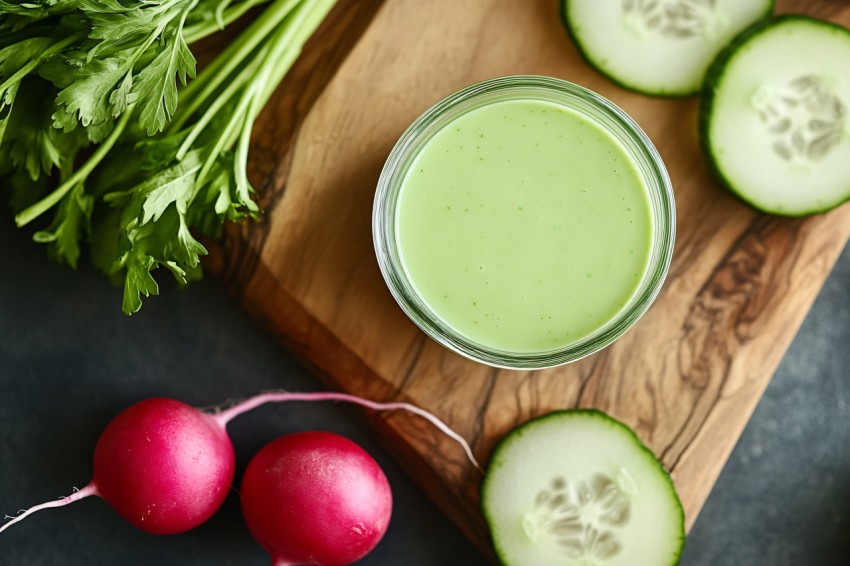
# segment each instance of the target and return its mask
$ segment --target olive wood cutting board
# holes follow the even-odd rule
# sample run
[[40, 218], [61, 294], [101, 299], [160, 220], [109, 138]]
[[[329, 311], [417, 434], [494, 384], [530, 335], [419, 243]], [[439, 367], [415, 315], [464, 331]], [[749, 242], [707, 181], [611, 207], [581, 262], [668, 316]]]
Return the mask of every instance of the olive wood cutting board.
[[[722, 188], [711, 175], [697, 143], [697, 99], [655, 99], [623, 90], [587, 66], [561, 26], [558, 0], [341, 0], [311, 41], [256, 125], [251, 152], [251, 175], [266, 212], [262, 221], [231, 228], [207, 263], [251, 312], [334, 388], [375, 399], [411, 401], [437, 414], [471, 442], [478, 458], [485, 463], [496, 441], [517, 424], [556, 408], [598, 407], [631, 426], [670, 471], [680, 494], [690, 528], [769, 380], [850, 235], [850, 205], [806, 220], [785, 219], [758, 214]], [[570, 80], [603, 94], [632, 115], [654, 141], [669, 169], [676, 197], [678, 234], [671, 269], [662, 293], [644, 318], [612, 347], [574, 364], [545, 371], [498, 370], [466, 360], [431, 341], [398, 309], [380, 274], [372, 246], [371, 214], [376, 182], [385, 159], [400, 134], [422, 112], [443, 97], [476, 81], [509, 74], [541, 74]], [[482, 550], [490, 547], [478, 505], [481, 474], [470, 465], [457, 445], [419, 418], [397, 413], [370, 417], [404, 467], [431, 497]], [[850, 26], [850, 5], [842, 1], [778, 1], [777, 12], [800, 11]]]

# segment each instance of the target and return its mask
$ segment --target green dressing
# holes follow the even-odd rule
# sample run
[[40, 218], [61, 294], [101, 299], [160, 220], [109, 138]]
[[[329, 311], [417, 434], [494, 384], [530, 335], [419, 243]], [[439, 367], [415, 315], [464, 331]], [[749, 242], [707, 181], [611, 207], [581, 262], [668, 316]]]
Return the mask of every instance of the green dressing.
[[449, 326], [469, 340], [490, 348], [513, 352], [542, 352], [570, 345], [590, 335], [614, 318], [634, 296], [647, 269], [652, 241], [652, 220], [647, 186], [622, 144], [588, 117], [558, 104], [532, 100], [510, 100], [488, 104], [456, 118], [436, 133], [417, 154], [403, 181], [397, 204], [396, 229], [400, 258], [409, 278], [422, 300]]

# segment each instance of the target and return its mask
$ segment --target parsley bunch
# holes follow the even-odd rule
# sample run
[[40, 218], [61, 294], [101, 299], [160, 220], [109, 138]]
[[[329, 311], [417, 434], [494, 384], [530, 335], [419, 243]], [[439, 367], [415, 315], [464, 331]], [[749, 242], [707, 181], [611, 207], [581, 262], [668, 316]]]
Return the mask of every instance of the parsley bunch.
[[12, 201], [19, 227], [57, 207], [52, 223], [34, 236], [57, 259], [75, 267], [81, 252], [81, 240], [89, 239], [94, 265], [124, 283], [123, 311], [129, 315], [141, 308], [141, 297], [159, 292], [151, 271], [164, 266], [182, 283], [199, 271], [199, 257], [207, 252], [192, 231], [218, 236], [223, 221], [255, 217], [259, 212], [246, 174], [250, 135], [257, 115], [336, 0], [276, 0], [197, 76], [189, 43], [216, 31], [264, 0], [37, 0], [14, 4], [0, 0], [0, 149], [0, 173], [13, 189]]

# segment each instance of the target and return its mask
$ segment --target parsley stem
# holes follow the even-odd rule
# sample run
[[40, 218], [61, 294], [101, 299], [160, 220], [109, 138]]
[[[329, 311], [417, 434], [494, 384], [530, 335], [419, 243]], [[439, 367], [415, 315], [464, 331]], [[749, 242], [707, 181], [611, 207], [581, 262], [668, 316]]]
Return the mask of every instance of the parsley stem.
[[234, 177], [237, 193], [242, 201], [251, 210], [259, 210], [250, 195], [252, 188], [247, 175], [247, 166], [250, 142], [254, 121], [263, 105], [258, 100], [262, 97], [255, 92], [264, 87], [268, 78], [268, 66], [265, 66], [258, 80], [263, 80], [259, 87], [253, 85], [252, 92], [238, 136], [234, 158]]
[[260, 95], [258, 108], [262, 109], [266, 104], [300, 54], [304, 45], [314, 33], [338, 0], [305, 0], [313, 4], [312, 9], [305, 14], [304, 20], [295, 25], [292, 33], [282, 37], [278, 46], [283, 48], [271, 55], [271, 76], [265, 83], [264, 88]]
[[226, 125], [217, 138], [196, 180], [196, 185], [201, 186], [204, 180], [222, 151], [233, 145], [232, 137], [237, 130], [237, 124], [245, 119], [245, 114], [251, 100], [250, 93], [254, 90], [250, 85], [246, 92], [240, 99], [236, 107], [231, 114]]
[[221, 92], [209, 106], [204, 113], [192, 127], [190, 132], [181, 145], [176, 155], [176, 160], [182, 160], [193, 144], [212, 119], [216, 117], [223, 106], [228, 103], [233, 96], [249, 82], [250, 78], [256, 75], [256, 64], [249, 64], [234, 78], [230, 81], [226, 88]]
[[[301, 46], [312, 34], [337, 0], [303, 0], [287, 20], [274, 30], [255, 58], [262, 62], [258, 72], [251, 69], [250, 75], [256, 78], [250, 81], [242, 79], [244, 71], [230, 85], [236, 84], [241, 88], [248, 84], [241, 96], [226, 125], [218, 136], [207, 161], [196, 179], [198, 186], [202, 183], [221, 151], [232, 146], [241, 139], [239, 156], [247, 160], [246, 136], [250, 136], [254, 120], [270, 95], [291, 67], [301, 50]], [[220, 96], [207, 111], [202, 119], [215, 114], [213, 107], [226, 97]], [[235, 174], [239, 178], [244, 167], [237, 162], [235, 166]]]
[[[249, 113], [244, 126], [250, 130], [259, 112], [265, 105], [301, 52], [303, 45], [321, 23], [337, 0], [305, 0], [295, 14], [268, 40], [271, 46], [263, 60], [263, 65], [248, 94], [257, 101], [249, 106]], [[227, 147], [233, 145], [241, 135], [237, 132], [232, 132], [233, 138], [228, 140]]]
[[78, 169], [50, 194], [41, 200], [20, 212], [15, 217], [15, 221], [18, 227], [22, 227], [38, 217], [58, 203], [73, 187], [84, 181], [93, 170], [107, 155], [118, 139], [125, 128], [133, 111], [133, 106], [129, 105], [108, 136], [91, 155], [82, 166]]
[[[221, 10], [216, 10], [216, 19], [202, 22], [186, 27], [183, 32], [184, 38], [188, 45], [194, 43], [208, 36], [221, 30], [240, 18], [251, 9], [258, 5], [268, 2], [270, 0], [245, 0], [234, 6]], [[226, 4], [222, 2], [222, 6]]]
[[[218, 138], [211, 153], [213, 158], [207, 160], [196, 181], [199, 185], [213, 165], [216, 156], [225, 148], [229, 148], [238, 143], [234, 171], [238, 190], [248, 186], [246, 170], [249, 140], [255, 119], [300, 53], [303, 45], [321, 23], [337, 0], [304, 0], [293, 12], [291, 16], [270, 37], [256, 57], [262, 61], [260, 69], [243, 93], [227, 124]], [[248, 194], [243, 194], [241, 198], [249, 199]]]
[[[183, 158], [202, 131], [218, 113], [222, 106], [226, 104], [241, 90], [241, 95], [234, 110], [230, 114], [230, 118], [218, 137], [211, 153], [212, 157], [218, 155], [224, 148], [232, 146], [238, 133], [236, 127], [239, 122], [244, 120], [245, 115], [251, 107], [251, 100], [256, 97], [257, 85], [264, 84], [268, 77], [270, 62], [275, 62], [273, 56], [278, 54], [280, 44], [285, 44], [290, 27], [299, 25], [299, 18], [309, 0], [304, 0], [287, 16], [293, 18], [270, 31], [270, 35], [255, 54], [251, 64], [244, 66], [242, 70], [214, 100], [194, 126], [176, 154], [178, 160]], [[202, 170], [197, 182], [201, 182], [210, 168], [214, 158]], [[251, 120], [246, 127], [250, 128]]]
[[6, 89], [10, 86], [19, 82], [27, 75], [36, 69], [41, 63], [44, 58], [52, 54], [61, 50], [86, 36], [82, 33], [77, 33], [55, 43], [46, 49], [37, 56], [32, 58], [26, 65], [21, 68], [0, 85], [0, 92]]
[[300, 0], [276, 0], [243, 32], [203, 70], [197, 79], [189, 83], [181, 92], [181, 100], [187, 103], [175, 114], [168, 132], [173, 133], [179, 131], [191, 115], [199, 109], [231, 75], [234, 70], [240, 67], [251, 54], [276, 28], [289, 14]]

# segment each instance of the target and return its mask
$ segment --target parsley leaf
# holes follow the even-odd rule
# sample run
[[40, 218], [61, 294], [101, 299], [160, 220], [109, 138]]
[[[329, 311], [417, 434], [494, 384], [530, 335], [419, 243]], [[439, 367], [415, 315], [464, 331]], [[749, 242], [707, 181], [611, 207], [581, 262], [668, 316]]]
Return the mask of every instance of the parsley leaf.
[[73, 130], [77, 124], [77, 117], [83, 126], [106, 123], [118, 116], [126, 109], [127, 96], [113, 96], [114, 91], [122, 89], [123, 81], [132, 80], [132, 51], [126, 50], [117, 53], [106, 59], [96, 59], [80, 67], [69, 67], [67, 73], [72, 79], [69, 85], [57, 95], [56, 104], [64, 107], [53, 115], [56, 127], [68, 132]]
[[181, 83], [185, 86], [189, 77], [194, 79], [196, 61], [184, 40], [180, 31], [175, 29], [163, 40], [161, 49], [150, 63], [139, 74], [133, 89], [134, 98], [139, 99], [140, 115], [140, 123], [146, 130], [148, 135], [152, 135], [163, 130], [177, 108], [178, 98], [176, 75]]
[[[21, 227], [56, 206], [51, 224], [34, 235], [56, 260], [75, 266], [87, 241], [93, 264], [124, 284], [122, 307], [127, 315], [138, 311], [144, 298], [160, 292], [152, 271], [163, 268], [183, 284], [200, 275], [200, 259], [208, 253], [196, 234], [219, 235], [224, 222], [259, 217], [260, 210], [246, 172], [254, 120], [335, 0], [277, 0], [196, 77], [196, 62], [188, 44], [239, 18], [261, 0], [0, 0], [0, 177], [12, 188], [17, 222]], [[82, 161], [74, 158], [91, 143], [96, 144]]]
[[15, 99], [18, 93], [20, 83], [23, 77], [17, 77], [33, 60], [38, 57], [53, 43], [50, 38], [40, 37], [26, 39], [0, 49], [0, 143], [2, 141], [10, 120]]
[[94, 205], [94, 197], [86, 193], [81, 182], [75, 186], [61, 201], [55, 217], [51, 225], [44, 230], [35, 233], [33, 239], [37, 242], [48, 244], [48, 250], [52, 257], [75, 268], [80, 254], [80, 242], [81, 236], [91, 234], [91, 218]]
[[46, 81], [29, 77], [20, 84], [20, 93], [15, 104], [16, 111], [8, 115], [0, 121], [0, 129], [8, 130], [0, 148], [0, 163], [5, 163], [7, 169], [24, 171], [34, 182], [43, 174], [49, 174], [55, 167], [62, 168], [70, 166], [76, 153], [87, 143], [85, 136], [75, 133], [68, 134], [54, 128], [46, 110], [51, 107], [55, 92]]

